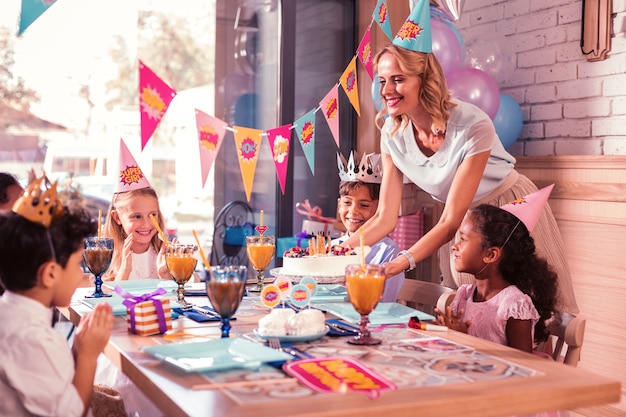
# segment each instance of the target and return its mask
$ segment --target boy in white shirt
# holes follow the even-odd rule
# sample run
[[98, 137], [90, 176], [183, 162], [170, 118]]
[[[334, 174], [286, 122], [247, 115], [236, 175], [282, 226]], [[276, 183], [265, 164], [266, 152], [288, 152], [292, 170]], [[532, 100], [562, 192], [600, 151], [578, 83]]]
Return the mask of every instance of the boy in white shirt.
[[69, 305], [73, 293], [83, 278], [82, 255], [84, 238], [95, 234], [96, 226], [87, 212], [81, 209], [68, 210], [58, 198], [55, 185], [51, 187], [47, 179], [43, 177], [31, 183], [24, 194], [15, 204], [12, 211], [0, 215], [0, 280], [6, 291], [0, 299], [0, 396], [0, 416], [88, 416], [97, 358], [103, 350], [109, 338], [113, 323], [111, 307], [105, 303], [98, 305], [92, 313], [83, 318], [76, 330], [72, 350], [64, 337], [51, 327], [53, 307]]

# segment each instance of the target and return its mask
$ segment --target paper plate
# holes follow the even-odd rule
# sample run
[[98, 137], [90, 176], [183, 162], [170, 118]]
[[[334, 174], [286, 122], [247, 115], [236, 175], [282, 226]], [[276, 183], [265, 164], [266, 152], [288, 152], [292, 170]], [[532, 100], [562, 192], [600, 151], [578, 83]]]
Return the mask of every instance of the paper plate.
[[300, 343], [312, 341], [320, 339], [328, 333], [330, 329], [327, 325], [324, 331], [322, 332], [310, 335], [291, 335], [275, 336], [271, 336], [263, 335], [258, 332], [258, 328], [254, 329], [254, 335], [263, 340], [267, 340], [271, 337], [275, 337], [279, 339], [282, 343]]
[[232, 339], [228, 338], [201, 342], [175, 343], [163, 345], [144, 347], [142, 351], [160, 359], [187, 372], [197, 372], [214, 371], [238, 368], [258, 368], [262, 363], [289, 360], [293, 357], [286, 353], [243, 339], [237, 338]]

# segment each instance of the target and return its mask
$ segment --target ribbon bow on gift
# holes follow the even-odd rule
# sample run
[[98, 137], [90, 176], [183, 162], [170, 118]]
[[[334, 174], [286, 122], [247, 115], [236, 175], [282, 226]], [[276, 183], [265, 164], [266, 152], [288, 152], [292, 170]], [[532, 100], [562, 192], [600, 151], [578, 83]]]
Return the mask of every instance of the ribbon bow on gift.
[[322, 209], [318, 206], [312, 207], [308, 199], [305, 199], [305, 201], [296, 203], [296, 211], [300, 214], [307, 216], [308, 220], [318, 221], [329, 224], [333, 224], [335, 221], [335, 217], [322, 217]]
[[159, 288], [151, 293], [136, 296], [124, 291], [120, 286], [116, 286], [115, 291], [117, 294], [124, 298], [123, 305], [129, 309], [130, 313], [131, 332], [135, 334], [135, 305], [145, 301], [152, 301], [156, 310], [160, 333], [163, 333], [167, 331], [167, 325], [164, 312], [163, 307], [160, 301], [157, 297], [166, 293], [166, 289]]

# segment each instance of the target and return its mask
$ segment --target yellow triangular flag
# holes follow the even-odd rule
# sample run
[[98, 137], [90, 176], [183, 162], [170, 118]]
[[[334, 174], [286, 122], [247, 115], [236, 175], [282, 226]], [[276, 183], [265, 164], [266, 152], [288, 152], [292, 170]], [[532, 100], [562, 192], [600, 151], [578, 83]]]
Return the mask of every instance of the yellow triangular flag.
[[247, 200], [250, 201], [251, 191], [260, 149], [262, 136], [262, 131], [260, 130], [236, 126], [234, 126], [234, 137], [236, 145], [241, 174], [245, 189]]
[[358, 91], [357, 77], [356, 62], [356, 56], [354, 56], [350, 63], [346, 68], [340, 79], [340, 83], [344, 91], [348, 97], [352, 105], [359, 116], [360, 116], [360, 109]]

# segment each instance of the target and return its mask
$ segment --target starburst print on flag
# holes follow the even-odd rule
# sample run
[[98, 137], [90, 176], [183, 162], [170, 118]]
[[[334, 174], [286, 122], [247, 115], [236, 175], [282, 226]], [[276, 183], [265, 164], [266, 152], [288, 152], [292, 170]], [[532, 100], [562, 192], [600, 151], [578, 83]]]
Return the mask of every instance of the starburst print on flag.
[[143, 150], [166, 112], [171, 101], [177, 93], [166, 83], [161, 79], [148, 67], [144, 65], [142, 61], [139, 61], [139, 104], [141, 116], [141, 138], [142, 144], [141, 149]]
[[277, 175], [281, 188], [282, 194], [285, 194], [285, 189], [286, 177], [288, 165], [291, 139], [291, 131], [292, 125], [289, 124], [266, 131]]
[[371, 39], [370, 31], [371, 29], [371, 24], [369, 25], [358, 47], [356, 52], [359, 59], [365, 68], [371, 80], [373, 81], [373, 61]]
[[386, 0], [378, 0], [377, 4], [373, 12], [372, 16], [374, 20], [380, 27], [390, 40], [393, 39], [393, 34], [392, 34], [388, 11], [387, 4]]
[[315, 109], [313, 109], [294, 122], [294, 129], [299, 140], [299, 142], [305, 155], [307, 162], [313, 175], [315, 174], [314, 170], [315, 166]]
[[357, 80], [356, 63], [356, 57], [354, 57], [346, 68], [340, 79], [340, 82], [344, 90], [356, 112], [360, 117], [360, 108], [359, 101]]
[[202, 182], [204, 188], [207, 178], [213, 163], [217, 156], [227, 127], [227, 123], [215, 117], [209, 115], [197, 109], [196, 110], [196, 123], [198, 136]]
[[22, 0], [18, 33], [17, 35], [19, 36], [36, 20], [56, 2], [56, 0]]
[[250, 201], [251, 193], [261, 142], [263, 132], [260, 130], [237, 126], [234, 126], [234, 135], [241, 174], [246, 194], [247, 201]]
[[338, 84], [336, 84], [319, 103], [322, 113], [323, 113], [328, 124], [337, 146], [338, 147], [340, 146], [339, 141], [339, 123], [338, 88]]

